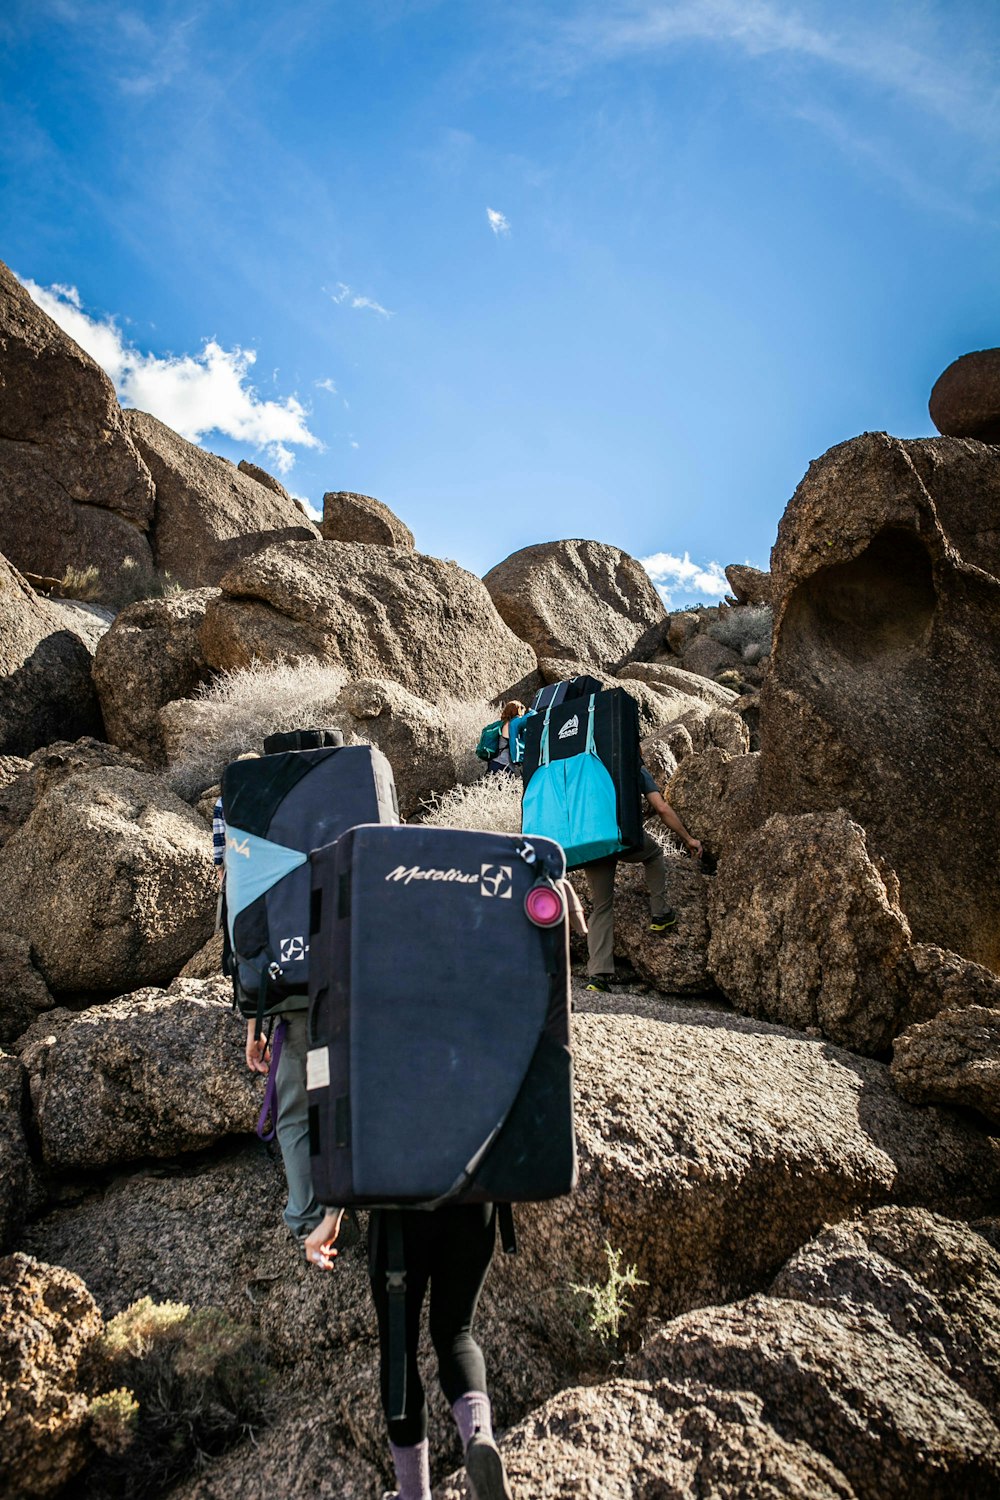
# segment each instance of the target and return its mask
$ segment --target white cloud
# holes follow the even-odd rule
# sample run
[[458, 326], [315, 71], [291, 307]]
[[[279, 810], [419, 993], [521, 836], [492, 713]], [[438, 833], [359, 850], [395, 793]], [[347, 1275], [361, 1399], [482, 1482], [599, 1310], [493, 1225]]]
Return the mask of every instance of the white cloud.
[[489, 225], [496, 236], [506, 236], [510, 234], [510, 224], [504, 214], [487, 206], [486, 213]]
[[337, 395], [337, 387], [331, 378], [328, 377], [315, 382], [317, 388], [324, 390], [333, 395]]
[[355, 309], [370, 310], [385, 318], [391, 318], [394, 314], [374, 299], [355, 293], [349, 285], [338, 281], [336, 290], [329, 294], [334, 302], [339, 305], [347, 305]]
[[295, 463], [294, 446], [322, 450], [322, 441], [308, 428], [308, 413], [294, 395], [276, 400], [263, 400], [248, 379], [257, 353], [237, 347], [227, 351], [214, 340], [207, 340], [200, 355], [162, 356], [144, 353], [127, 341], [113, 319], [94, 319], [84, 312], [77, 288], [56, 284], [46, 289], [25, 278], [23, 284], [37, 304], [103, 367], [111, 378], [122, 403], [152, 413], [190, 441], [198, 442], [210, 432], [217, 432], [265, 451], [280, 473], [287, 474]]
[[723, 566], [713, 561], [703, 565], [693, 562], [687, 552], [681, 557], [665, 552], [658, 552], [640, 560], [661, 596], [666, 607], [671, 609], [676, 594], [701, 598], [722, 598], [729, 589]]

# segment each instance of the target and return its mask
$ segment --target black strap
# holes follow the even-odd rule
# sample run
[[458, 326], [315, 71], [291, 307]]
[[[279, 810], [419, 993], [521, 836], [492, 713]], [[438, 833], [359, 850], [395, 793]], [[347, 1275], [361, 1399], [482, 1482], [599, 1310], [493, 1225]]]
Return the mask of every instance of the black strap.
[[255, 1043], [261, 1039], [263, 1028], [263, 1021], [266, 1007], [269, 973], [268, 965], [264, 963], [260, 970], [257, 991], [257, 1003], [254, 1036]]
[[407, 1366], [406, 1343], [406, 1272], [404, 1251], [402, 1213], [398, 1210], [388, 1210], [383, 1213], [387, 1243], [386, 1276], [388, 1301], [389, 1421], [401, 1420], [406, 1415], [406, 1384]]
[[506, 1255], [511, 1255], [517, 1253], [517, 1240], [512, 1205], [508, 1203], [498, 1203], [496, 1207], [498, 1224], [502, 1247]]

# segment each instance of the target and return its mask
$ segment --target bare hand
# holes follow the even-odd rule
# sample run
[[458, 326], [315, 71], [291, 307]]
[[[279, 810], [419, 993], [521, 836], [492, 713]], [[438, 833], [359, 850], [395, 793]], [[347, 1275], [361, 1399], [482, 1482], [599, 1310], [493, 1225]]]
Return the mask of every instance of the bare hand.
[[690, 839], [687, 844], [687, 852], [693, 858], [701, 858], [703, 851], [703, 846], [701, 841], [697, 839]]
[[333, 1247], [339, 1232], [344, 1210], [340, 1209], [335, 1213], [328, 1213], [305, 1240], [304, 1249], [307, 1261], [324, 1270], [332, 1270], [339, 1252]]
[[247, 1024], [247, 1031], [245, 1053], [246, 1065], [254, 1072], [265, 1074], [269, 1071], [271, 1053], [267, 1041], [263, 1036], [255, 1041], [254, 1036], [256, 1025], [255, 1020], [249, 1020]]

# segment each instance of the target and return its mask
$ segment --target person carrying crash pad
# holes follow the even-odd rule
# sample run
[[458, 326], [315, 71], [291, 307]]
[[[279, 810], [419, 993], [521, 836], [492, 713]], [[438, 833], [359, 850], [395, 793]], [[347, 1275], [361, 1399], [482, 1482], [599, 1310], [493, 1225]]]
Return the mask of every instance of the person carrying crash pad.
[[[245, 1063], [252, 1072], [267, 1077], [274, 1068], [274, 1105], [278, 1115], [271, 1128], [277, 1139], [286, 1178], [287, 1198], [282, 1218], [290, 1234], [300, 1248], [327, 1210], [315, 1198], [310, 1171], [306, 1074], [308, 994], [289, 996], [283, 1009], [272, 1014], [284, 1023], [281, 1047], [272, 1053], [271, 1040], [263, 1035], [255, 1036], [256, 1022], [252, 1016], [246, 1020]], [[213, 857], [220, 884], [219, 925], [225, 929], [224, 903], [225, 883], [225, 856], [229, 838], [221, 795], [213, 807]], [[342, 1246], [349, 1246], [359, 1240], [359, 1227], [354, 1213], [347, 1216], [341, 1235]]]
[[[613, 907], [615, 874], [619, 860], [631, 863], [642, 863], [650, 902], [650, 933], [663, 934], [676, 924], [676, 913], [666, 905], [666, 866], [662, 846], [645, 830], [641, 846], [632, 852], [605, 857], [582, 866], [587, 879], [593, 906], [588, 925], [588, 981], [585, 987], [589, 991], [608, 992], [615, 976]], [[702, 842], [692, 837], [657, 785], [647, 768], [641, 764], [639, 774], [641, 792], [649, 807], [681, 842], [691, 857], [698, 858], [702, 855]]]
[[513, 724], [526, 714], [525, 706], [515, 699], [505, 703], [500, 719], [483, 728], [476, 750], [477, 758], [487, 761], [487, 774], [507, 773], [518, 774], [514, 759], [514, 743], [510, 737]]

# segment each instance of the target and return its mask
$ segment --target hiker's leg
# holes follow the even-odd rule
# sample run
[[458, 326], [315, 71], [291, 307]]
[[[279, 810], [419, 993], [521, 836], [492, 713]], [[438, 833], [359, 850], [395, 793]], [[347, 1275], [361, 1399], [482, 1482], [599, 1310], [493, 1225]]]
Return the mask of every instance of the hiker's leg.
[[286, 1015], [286, 1030], [279, 1060], [276, 1081], [278, 1114], [277, 1137], [282, 1156], [288, 1192], [284, 1221], [293, 1234], [300, 1235], [310, 1232], [324, 1215], [314, 1195], [310, 1168], [306, 1080], [307, 1014], [303, 1011]]
[[386, 1278], [388, 1255], [385, 1210], [372, 1210], [369, 1216], [369, 1277], [378, 1326], [380, 1350], [380, 1383], [383, 1408], [387, 1420], [390, 1442], [398, 1448], [410, 1448], [422, 1443], [427, 1438], [427, 1407], [417, 1362], [420, 1316], [429, 1276], [428, 1223], [433, 1215], [401, 1212], [406, 1276], [404, 1349], [406, 1378], [405, 1410], [402, 1416], [390, 1415], [390, 1383], [389, 1296]]
[[592, 909], [588, 924], [588, 975], [613, 975], [615, 970], [614, 957], [614, 928], [613, 909], [615, 873], [617, 862], [616, 857], [607, 857], [584, 866], [592, 902]]
[[437, 1210], [432, 1216], [435, 1221], [435, 1240], [431, 1269], [429, 1326], [437, 1358], [441, 1386], [450, 1406], [470, 1392], [487, 1393], [484, 1355], [471, 1333], [477, 1305], [494, 1250], [496, 1213], [493, 1205], [465, 1205]]
[[657, 921], [661, 919], [666, 911], [665, 889], [666, 885], [666, 866], [663, 850], [659, 843], [648, 832], [643, 835], [643, 842], [640, 848], [632, 853], [622, 857], [629, 863], [643, 863], [645, 881], [648, 893], [652, 920]]

